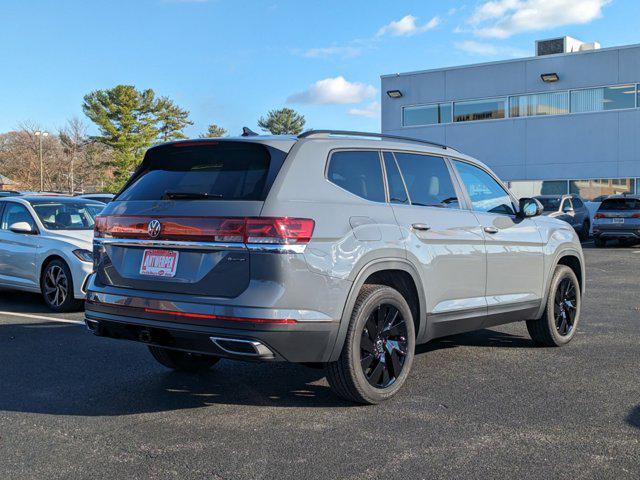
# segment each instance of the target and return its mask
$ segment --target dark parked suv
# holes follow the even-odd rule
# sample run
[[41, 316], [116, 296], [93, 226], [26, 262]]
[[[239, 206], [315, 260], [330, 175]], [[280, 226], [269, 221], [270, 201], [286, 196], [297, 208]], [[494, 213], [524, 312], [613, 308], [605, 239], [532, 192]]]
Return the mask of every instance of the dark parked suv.
[[543, 215], [536, 199], [516, 199], [485, 165], [449, 147], [390, 136], [347, 132], [312, 131], [298, 136], [250, 136], [214, 140], [178, 141], [151, 148], [130, 181], [96, 220], [94, 247], [95, 272], [87, 284], [86, 324], [96, 335], [144, 342], [159, 363], [179, 371], [211, 368], [221, 357], [243, 360], [294, 362], [325, 367], [330, 385], [343, 398], [362, 403], [377, 403], [395, 394], [405, 381], [413, 363], [415, 345], [439, 337], [525, 319], [532, 338], [540, 345], [559, 346], [571, 341], [578, 325], [585, 277], [582, 249], [574, 230], [566, 223]]

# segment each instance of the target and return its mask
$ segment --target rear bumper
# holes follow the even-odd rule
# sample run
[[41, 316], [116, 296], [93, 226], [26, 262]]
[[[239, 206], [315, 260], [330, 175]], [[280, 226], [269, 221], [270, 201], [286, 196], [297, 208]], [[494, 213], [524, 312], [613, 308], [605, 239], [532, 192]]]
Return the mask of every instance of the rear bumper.
[[[107, 304], [96, 301], [95, 293], [89, 292], [85, 313], [85, 321], [90, 331], [99, 336], [135, 341], [147, 344], [192, 352], [210, 354], [232, 359], [262, 361], [284, 361], [300, 363], [328, 361], [337, 337], [339, 321], [329, 320], [316, 321], [310, 320], [283, 324], [259, 323], [188, 317], [170, 314], [163, 320], [154, 308], [153, 313], [125, 304]], [[262, 312], [262, 318], [269, 316], [270, 312]], [[274, 311], [276, 315], [282, 312]]]
[[640, 230], [636, 228], [605, 228], [597, 226], [594, 226], [593, 233], [594, 238], [610, 239], [623, 238], [634, 239], [640, 239]]

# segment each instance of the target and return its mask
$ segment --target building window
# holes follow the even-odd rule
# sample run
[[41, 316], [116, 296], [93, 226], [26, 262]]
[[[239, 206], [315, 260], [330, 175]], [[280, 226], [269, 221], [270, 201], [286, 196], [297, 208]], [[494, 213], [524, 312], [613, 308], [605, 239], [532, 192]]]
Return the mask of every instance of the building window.
[[586, 200], [593, 200], [599, 197], [616, 194], [629, 193], [634, 193], [634, 183], [633, 179], [624, 178], [622, 179], [601, 179], [573, 180], [569, 181], [570, 189], [570, 194], [575, 194]]
[[484, 120], [505, 118], [507, 106], [507, 98], [492, 99], [468, 101], [456, 102], [454, 105], [454, 121], [458, 122]]
[[428, 125], [451, 122], [451, 103], [442, 103], [438, 104], [403, 107], [403, 126], [413, 126]]
[[549, 93], [516, 96], [510, 97], [510, 117], [519, 117], [545, 115], [557, 115], [569, 113], [569, 92], [553, 92]]
[[614, 86], [571, 91], [571, 113], [593, 112], [622, 109], [635, 108], [636, 104], [636, 85], [621, 85]]

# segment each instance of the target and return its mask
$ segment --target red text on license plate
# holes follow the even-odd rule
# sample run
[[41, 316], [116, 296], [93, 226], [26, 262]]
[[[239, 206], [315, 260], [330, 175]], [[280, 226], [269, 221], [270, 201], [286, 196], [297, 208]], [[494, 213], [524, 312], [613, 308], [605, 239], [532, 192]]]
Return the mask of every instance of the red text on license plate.
[[164, 277], [174, 277], [176, 273], [178, 258], [178, 252], [169, 250], [145, 250], [142, 259], [140, 270], [140, 274], [144, 275]]

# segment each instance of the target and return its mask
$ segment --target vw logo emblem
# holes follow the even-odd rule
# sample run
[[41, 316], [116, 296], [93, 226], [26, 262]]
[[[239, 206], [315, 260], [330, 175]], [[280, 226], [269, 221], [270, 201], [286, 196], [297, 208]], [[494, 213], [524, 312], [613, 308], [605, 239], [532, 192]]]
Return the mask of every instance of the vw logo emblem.
[[162, 228], [161, 222], [155, 219], [149, 222], [148, 227], [148, 233], [151, 238], [155, 238], [159, 236], [161, 232]]

